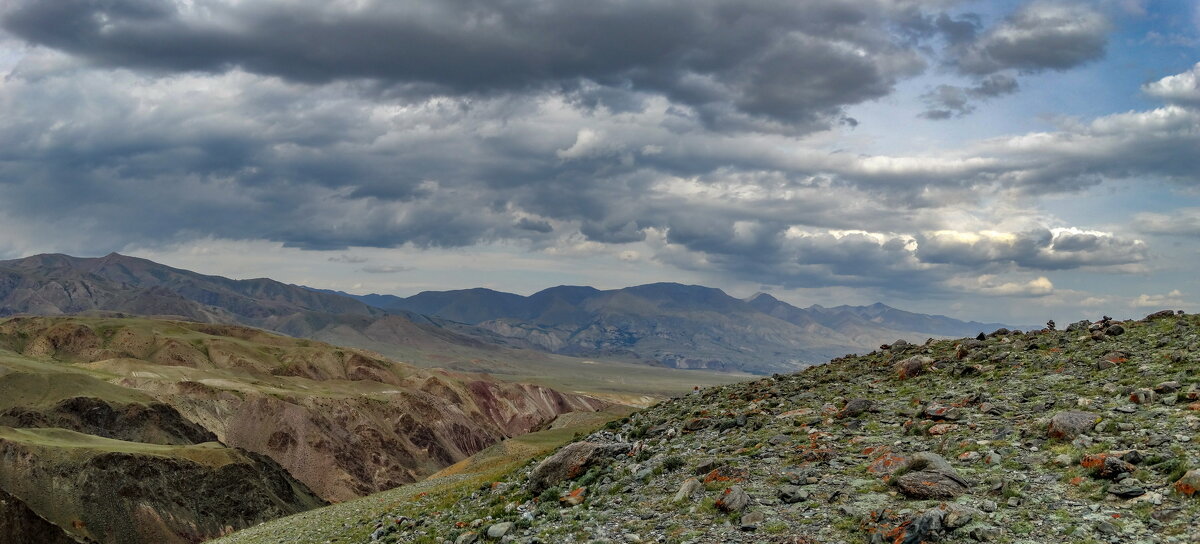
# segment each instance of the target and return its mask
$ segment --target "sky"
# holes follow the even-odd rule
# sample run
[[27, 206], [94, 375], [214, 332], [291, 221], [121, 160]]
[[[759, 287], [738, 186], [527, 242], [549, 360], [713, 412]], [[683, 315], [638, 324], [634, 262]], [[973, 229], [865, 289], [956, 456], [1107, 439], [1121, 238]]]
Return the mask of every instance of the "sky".
[[1140, 315], [1166, 308], [1200, 311], [1200, 62], [1200, 2], [1143, 0], [979, 2], [944, 0], [435, 0], [0, 0], [0, 259], [55, 252], [87, 257], [119, 252], [201, 272], [239, 278], [259, 277], [362, 294], [486, 287], [525, 294], [563, 283], [611, 288], [662, 281], [704, 284], [743, 297], [762, 290], [799, 306], [883, 303], [914, 311], [1013, 323]]

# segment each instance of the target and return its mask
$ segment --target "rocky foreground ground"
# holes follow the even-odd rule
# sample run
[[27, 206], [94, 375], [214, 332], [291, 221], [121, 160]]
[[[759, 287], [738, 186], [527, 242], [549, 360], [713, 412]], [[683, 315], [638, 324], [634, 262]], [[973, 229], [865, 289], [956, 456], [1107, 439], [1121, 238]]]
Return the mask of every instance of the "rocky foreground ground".
[[799, 543], [1042, 542], [1115, 543], [1200, 542], [1200, 318], [1162, 312], [1138, 321], [1077, 322], [1065, 330], [999, 331], [974, 339], [894, 344], [864, 356], [845, 357], [802, 372], [706, 390], [637, 413], [481, 488], [450, 495], [418, 495], [376, 521], [372, 542], [436, 543], [537, 542]]

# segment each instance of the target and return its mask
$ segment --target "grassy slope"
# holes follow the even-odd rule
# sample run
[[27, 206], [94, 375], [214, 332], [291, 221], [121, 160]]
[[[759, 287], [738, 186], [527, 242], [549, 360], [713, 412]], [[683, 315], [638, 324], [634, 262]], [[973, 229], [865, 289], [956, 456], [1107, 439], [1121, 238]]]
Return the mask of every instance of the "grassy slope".
[[[485, 351], [462, 348], [461, 352], [433, 353], [417, 348], [373, 343], [367, 347], [395, 360], [429, 369], [442, 367], [455, 371], [485, 373], [505, 381], [536, 384], [567, 392], [585, 394], [622, 404], [645, 406], [674, 394], [684, 392], [696, 386], [703, 387], [732, 383], [749, 379], [750, 375], [696, 371], [683, 371], [615, 361], [595, 361], [535, 352]], [[219, 337], [204, 332], [206, 325], [139, 318], [78, 317], [71, 320], [90, 327], [103, 337], [109, 331], [128, 329], [140, 337], [167, 337], [202, 350], [209, 343], [219, 340], [222, 351], [243, 351], [247, 359], [267, 359], [267, 366], [284, 366], [283, 360], [303, 356], [305, 350], [317, 351], [324, 348], [317, 342], [282, 337], [243, 327], [245, 338]], [[246, 383], [267, 390], [277, 387], [287, 390], [312, 387], [329, 387], [325, 393], [351, 395], [373, 392], [369, 383], [323, 383], [319, 386], [281, 377], [268, 379], [235, 370], [210, 368], [192, 369], [185, 367], [140, 363], [135, 360], [116, 360], [94, 365], [72, 365], [90, 370], [87, 374], [105, 379], [128, 377], [133, 371], [153, 373], [163, 378], [220, 379], [232, 387], [244, 387]], [[400, 378], [407, 376], [403, 366], [396, 365], [392, 370]], [[337, 338], [323, 339], [338, 345]], [[522, 352], [529, 357], [515, 357]], [[0, 350], [0, 363], [4, 356]]]
[[334, 344], [355, 345], [378, 352], [390, 358], [425, 368], [446, 368], [454, 371], [485, 373], [506, 381], [537, 384], [566, 392], [586, 394], [614, 402], [638, 406], [646, 406], [671, 394], [687, 391], [696, 386], [704, 387], [739, 382], [752, 377], [745, 374], [663, 368], [613, 359], [593, 360], [530, 351], [522, 352], [509, 350], [481, 352], [465, 348], [434, 353], [413, 347], [352, 339], [332, 334], [319, 338]]
[[186, 459], [209, 467], [219, 467], [233, 462], [232, 450], [216, 442], [182, 446], [152, 444], [124, 441], [100, 437], [57, 428], [23, 429], [0, 427], [0, 440], [12, 442], [33, 447], [59, 450], [61, 457], [89, 457], [99, 453], [130, 453], [172, 458]]
[[423, 496], [437, 496], [446, 506], [474, 490], [524, 465], [531, 459], [542, 456], [613, 420], [628, 416], [633, 409], [618, 406], [599, 413], [575, 415], [567, 426], [540, 431], [503, 441], [420, 482], [355, 500], [271, 521], [214, 541], [213, 544], [238, 544], [354, 542], [366, 542], [374, 529], [373, 521], [391, 511], [399, 505]]

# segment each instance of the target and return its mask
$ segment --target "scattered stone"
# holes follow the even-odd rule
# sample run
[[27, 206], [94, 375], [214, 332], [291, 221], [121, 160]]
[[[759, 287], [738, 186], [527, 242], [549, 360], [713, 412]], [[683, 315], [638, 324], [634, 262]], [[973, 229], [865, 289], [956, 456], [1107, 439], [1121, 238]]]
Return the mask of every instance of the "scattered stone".
[[586, 500], [587, 494], [587, 487], [580, 487], [559, 498], [559, 502], [564, 506], [571, 507], [577, 506], [581, 504]]
[[777, 493], [780, 500], [787, 504], [792, 504], [809, 499], [811, 495], [810, 492], [798, 486], [788, 484], [790, 485], [784, 485], [779, 488]]
[[927, 418], [937, 421], [956, 421], [962, 418], [961, 412], [958, 408], [945, 406], [940, 404], [931, 404], [925, 409], [924, 413]]

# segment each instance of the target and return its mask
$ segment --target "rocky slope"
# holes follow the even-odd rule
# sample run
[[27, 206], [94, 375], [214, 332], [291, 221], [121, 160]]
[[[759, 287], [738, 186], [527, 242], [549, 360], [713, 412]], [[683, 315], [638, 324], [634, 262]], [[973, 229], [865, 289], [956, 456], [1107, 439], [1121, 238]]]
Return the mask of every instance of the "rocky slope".
[[461, 496], [427, 495], [402, 503], [374, 521], [373, 542], [469, 544], [486, 542], [847, 543], [994, 542], [1177, 543], [1200, 542], [1200, 318], [1164, 312], [1138, 321], [1072, 324], [1067, 330], [997, 331], [983, 338], [894, 344], [860, 357], [847, 357], [797, 373], [709, 389], [640, 412]]
[[902, 338], [922, 340], [930, 336], [958, 336], [996, 328], [1002, 325], [959, 321], [944, 317], [905, 312], [880, 304], [865, 307], [799, 308], [762, 293], [743, 301], [716, 289], [701, 286], [659, 283], [612, 290], [565, 286], [547, 289], [527, 297], [485, 289], [425, 292], [406, 298], [378, 295], [356, 296], [365, 303], [393, 311], [403, 310], [467, 323], [547, 351], [581, 357], [619, 357], [677, 368], [702, 368], [763, 373], [789, 371], [851, 352], [865, 352], [885, 341]]

